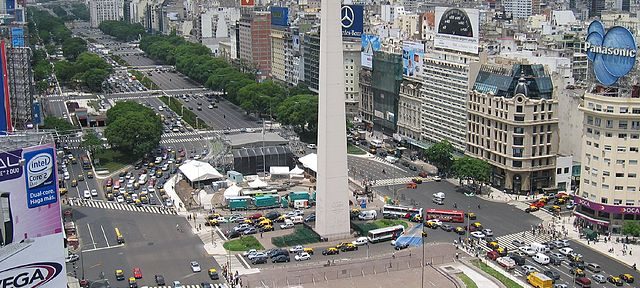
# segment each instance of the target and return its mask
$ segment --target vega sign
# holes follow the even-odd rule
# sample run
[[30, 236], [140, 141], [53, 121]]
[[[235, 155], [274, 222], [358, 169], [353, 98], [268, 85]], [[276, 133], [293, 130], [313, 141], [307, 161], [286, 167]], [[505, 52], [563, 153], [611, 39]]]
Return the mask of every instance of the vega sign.
[[608, 86], [615, 84], [617, 80], [630, 72], [635, 65], [637, 53], [637, 45], [634, 37], [628, 29], [620, 26], [616, 26], [612, 27], [605, 32], [604, 26], [601, 21], [595, 20], [589, 25], [585, 47], [585, 52], [592, 63], [595, 76], [598, 81], [602, 84]]

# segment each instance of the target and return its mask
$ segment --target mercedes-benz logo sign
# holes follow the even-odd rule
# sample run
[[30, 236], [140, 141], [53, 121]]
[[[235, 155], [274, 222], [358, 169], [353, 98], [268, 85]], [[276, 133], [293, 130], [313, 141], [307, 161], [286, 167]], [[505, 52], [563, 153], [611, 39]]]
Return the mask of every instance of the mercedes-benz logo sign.
[[353, 10], [350, 6], [343, 6], [341, 9], [341, 16], [342, 14], [341, 23], [343, 28], [350, 28], [354, 23], [355, 18], [355, 14]]

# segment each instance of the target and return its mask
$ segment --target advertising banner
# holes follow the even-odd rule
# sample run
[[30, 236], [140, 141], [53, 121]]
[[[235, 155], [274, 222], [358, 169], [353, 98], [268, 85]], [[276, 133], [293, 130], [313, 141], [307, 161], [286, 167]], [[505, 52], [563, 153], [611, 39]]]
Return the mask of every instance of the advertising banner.
[[362, 5], [342, 5], [341, 12], [341, 18], [343, 37], [350, 37], [361, 38], [363, 31], [363, 12], [364, 10]]
[[637, 44], [634, 36], [627, 28], [619, 26], [612, 27], [606, 31], [602, 22], [595, 20], [590, 24], [588, 28], [586, 41], [584, 46], [585, 52], [592, 63], [593, 71], [597, 80], [602, 84], [608, 86], [615, 84], [618, 79], [628, 74], [633, 68], [635, 64], [637, 55]]
[[380, 38], [376, 35], [362, 34], [361, 43], [362, 47], [361, 58], [361, 64], [363, 67], [372, 68], [373, 56], [374, 52], [380, 50], [381, 46]]
[[421, 74], [423, 70], [424, 52], [424, 44], [416, 42], [404, 41], [403, 44], [402, 54], [403, 68], [403, 75], [412, 77], [416, 77]]
[[241, 7], [253, 7], [255, 4], [255, 0], [240, 0]]
[[67, 282], [64, 258], [64, 240], [56, 173], [56, 162], [54, 145], [50, 144], [11, 151], [0, 152], [0, 217], [3, 221], [0, 227], [0, 281], [4, 287], [23, 287], [27, 288], [42, 287], [66, 287]]
[[479, 11], [475, 9], [436, 7], [435, 13], [436, 33], [434, 40], [434, 46], [438, 48], [443, 48], [457, 51], [478, 54], [479, 44]]
[[24, 39], [24, 28], [22, 27], [12, 27], [11, 30], [11, 35], [12, 47], [23, 47], [25, 46]]
[[9, 92], [8, 81], [7, 64], [5, 44], [4, 40], [0, 40], [0, 77], [3, 77], [0, 80], [0, 135], [6, 135], [7, 133], [12, 131], [12, 126], [10, 106]]
[[32, 124], [37, 125], [42, 125], [43, 123], [42, 115], [41, 106], [39, 102], [34, 102], [32, 105], [32, 114], [33, 112], [32, 119]]
[[625, 214], [640, 215], [640, 207], [635, 206], [631, 206], [609, 205], [596, 203], [581, 197], [574, 195], [574, 200], [576, 204], [589, 208], [596, 211], [603, 211], [609, 213]]
[[282, 7], [272, 6], [270, 12], [271, 10], [271, 25], [274, 26], [287, 27], [288, 25], [288, 8], [284, 7]]

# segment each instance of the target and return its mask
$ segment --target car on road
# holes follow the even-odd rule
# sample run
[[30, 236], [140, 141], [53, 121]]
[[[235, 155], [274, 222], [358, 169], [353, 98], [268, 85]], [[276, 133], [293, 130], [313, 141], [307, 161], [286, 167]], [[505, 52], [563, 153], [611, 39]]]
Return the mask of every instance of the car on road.
[[484, 236], [493, 236], [493, 231], [490, 229], [486, 228], [482, 230], [482, 233], [486, 235]]
[[76, 254], [71, 254], [71, 253], [65, 258], [65, 262], [68, 263], [74, 262], [78, 260], [79, 258], [80, 257]]
[[134, 267], [132, 273], [135, 278], [135, 279], [139, 279], [143, 278], [143, 275], [141, 269], [138, 267]]
[[565, 247], [560, 249], [559, 248], [559, 252], [564, 255], [567, 256], [569, 256], [573, 251], [573, 249], [568, 247]]
[[195, 272], [200, 272], [201, 270], [201, 268], [198, 262], [194, 261], [190, 262], [190, 267], [192, 271], [192, 272], [197, 273]]
[[279, 255], [277, 256], [272, 258], [272, 263], [279, 263], [290, 262], [290, 257], [287, 255]]
[[91, 196], [94, 197], [98, 197], [98, 194], [96, 189], [91, 189]]
[[157, 285], [166, 285], [164, 277], [162, 275], [156, 274], [154, 277], [156, 284]]
[[440, 182], [442, 180], [440, 176], [436, 175], [435, 177], [434, 175], [432, 179], [437, 182]]
[[368, 242], [368, 238], [366, 237], [360, 237], [358, 238], [351, 243], [354, 245], [359, 246], [366, 245]]
[[358, 246], [355, 245], [351, 243], [344, 244], [346, 245], [341, 246], [340, 250], [343, 252], [349, 251], [353, 251], [358, 250]]
[[442, 230], [447, 231], [445, 232], [450, 232], [454, 230], [454, 227], [452, 225], [448, 224], [442, 224], [444, 225], [440, 226]]
[[203, 282], [200, 284], [200, 288], [214, 288], [214, 287], [211, 283]]
[[289, 250], [291, 253], [299, 253], [304, 251], [304, 247], [302, 245], [298, 245], [293, 247]]
[[554, 284], [553, 288], [568, 288], [570, 287], [566, 284]]
[[251, 249], [249, 250], [248, 250], [242, 253], [242, 256], [246, 257], [252, 254], [254, 254], [258, 252], [256, 249]]
[[243, 232], [248, 229], [254, 227], [249, 224], [245, 223], [239, 225], [234, 227], [233, 230], [237, 232]]
[[117, 203], [124, 203], [125, 201], [124, 197], [122, 196], [124, 195], [118, 195], [116, 199]]
[[92, 198], [91, 195], [90, 191], [88, 189], [84, 190], [83, 195], [83, 197], [86, 199], [90, 199]]
[[138, 286], [137, 281], [135, 277], [130, 277], [128, 280], [129, 288], [137, 288]]
[[258, 233], [257, 232], [257, 229], [254, 227], [250, 227], [243, 231], [244, 236], [245, 235], [249, 235]]
[[425, 222], [428, 224], [431, 223], [430, 225], [440, 226], [444, 223], [438, 219], [431, 219]]
[[532, 256], [536, 254], [537, 253], [534, 249], [529, 246], [520, 246], [522, 247], [518, 247], [518, 250], [523, 252], [524, 253], [528, 256]]
[[[616, 286], [623, 286], [624, 284], [621, 278], [616, 276], [610, 275], [611, 276], [607, 277], [607, 281], [615, 285]], [[601, 283], [605, 283], [603, 282], [598, 282]]]
[[212, 109], [215, 107], [212, 105], [208, 105], [208, 109]]
[[517, 240], [513, 240], [511, 244], [515, 246], [516, 247], [521, 247], [526, 245], [526, 244], [523, 240], [515, 239]]
[[219, 275], [216, 269], [215, 268], [211, 268], [209, 269], [208, 270], [208, 274], [211, 280], [217, 280], [219, 279]]
[[470, 235], [475, 238], [481, 239], [485, 238], [485, 236], [482, 232], [478, 231], [473, 231], [475, 232], [471, 232]]
[[182, 282], [175, 280], [177, 281], [173, 281], [173, 288], [184, 288], [184, 286], [180, 283]]
[[409, 247], [409, 243], [408, 242], [400, 243], [396, 242], [394, 245], [394, 249], [397, 250], [401, 250], [405, 249]]
[[336, 255], [340, 253], [340, 252], [337, 248], [333, 247], [331, 247], [322, 251], [322, 255]]
[[546, 270], [542, 273], [550, 278], [554, 280], [559, 280], [560, 278], [560, 273], [554, 270]]
[[304, 252], [294, 256], [295, 260], [298, 261], [305, 261], [310, 259], [311, 257], [309, 253]]
[[257, 252], [249, 255], [246, 257], [250, 260], [253, 260], [257, 258], [266, 258], [269, 256], [265, 253], [263, 252]]
[[533, 272], [539, 272], [539, 271], [536, 267], [529, 265], [522, 265], [521, 268], [525, 274], [526, 275], [527, 275]]
[[634, 282], [634, 278], [633, 275], [626, 273], [625, 274], [621, 274], [617, 277], [619, 277], [623, 280], [628, 283], [632, 283]]
[[604, 275], [600, 274], [594, 274], [590, 277], [596, 282], [601, 283], [606, 283], [607, 281], [607, 280]]

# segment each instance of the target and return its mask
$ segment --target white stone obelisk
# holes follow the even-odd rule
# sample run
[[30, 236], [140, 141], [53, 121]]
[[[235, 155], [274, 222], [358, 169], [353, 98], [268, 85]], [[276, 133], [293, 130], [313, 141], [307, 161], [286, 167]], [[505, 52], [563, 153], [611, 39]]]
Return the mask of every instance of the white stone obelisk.
[[345, 238], [350, 235], [348, 178], [347, 171], [346, 127], [343, 58], [343, 50], [341, 16], [341, 0], [322, 0], [321, 5], [321, 16], [319, 70], [319, 103], [318, 120], [317, 185], [316, 230], [320, 236], [331, 240]]

